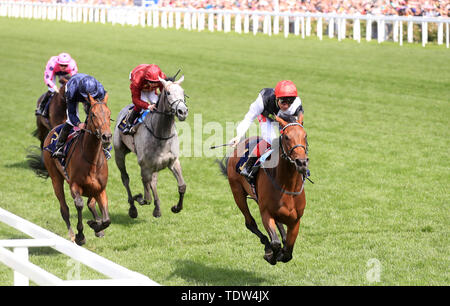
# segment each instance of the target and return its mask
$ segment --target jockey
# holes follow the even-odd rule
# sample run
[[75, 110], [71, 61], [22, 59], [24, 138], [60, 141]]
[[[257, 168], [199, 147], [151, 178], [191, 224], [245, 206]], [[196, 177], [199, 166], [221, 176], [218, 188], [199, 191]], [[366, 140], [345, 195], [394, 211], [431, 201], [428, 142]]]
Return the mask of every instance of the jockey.
[[36, 115], [43, 115], [46, 104], [49, 99], [55, 92], [59, 92], [57, 85], [55, 83], [57, 75], [59, 79], [64, 78], [70, 78], [78, 72], [78, 68], [76, 63], [74, 59], [67, 53], [61, 53], [57, 56], [52, 56], [47, 63], [46, 68], [44, 74], [44, 81], [48, 88], [48, 90], [45, 95], [43, 99], [36, 110]]
[[273, 116], [287, 115], [290, 116], [298, 116], [303, 110], [301, 99], [298, 96], [297, 89], [294, 83], [288, 80], [284, 80], [277, 83], [276, 88], [265, 88], [260, 91], [256, 100], [251, 104], [248, 112], [237, 127], [237, 136], [230, 140], [230, 145], [236, 146], [249, 128], [254, 119], [258, 118], [261, 130], [263, 140], [261, 140], [250, 155], [241, 172], [242, 175], [249, 179], [253, 179], [253, 167], [258, 159], [271, 144], [273, 139], [277, 137], [272, 126], [274, 122]]
[[133, 121], [137, 118], [142, 109], [148, 109], [152, 111], [156, 108], [156, 104], [159, 98], [158, 89], [161, 93], [163, 86], [158, 77], [166, 80], [166, 75], [161, 70], [159, 66], [154, 64], [141, 64], [134, 68], [130, 73], [129, 80], [130, 78], [130, 90], [134, 107], [131, 113], [126, 120], [126, 126], [123, 131], [124, 135], [132, 134], [131, 130]]
[[55, 152], [52, 155], [52, 157], [64, 157], [63, 148], [69, 134], [73, 127], [76, 126], [81, 129], [85, 129], [85, 123], [81, 123], [78, 114], [78, 102], [84, 103], [86, 114], [90, 106], [88, 95], [89, 95], [96, 100], [103, 100], [106, 93], [102, 84], [93, 77], [82, 73], [78, 73], [69, 80], [66, 84], [65, 98], [67, 105], [67, 119], [63, 127], [60, 132], [56, 146]]

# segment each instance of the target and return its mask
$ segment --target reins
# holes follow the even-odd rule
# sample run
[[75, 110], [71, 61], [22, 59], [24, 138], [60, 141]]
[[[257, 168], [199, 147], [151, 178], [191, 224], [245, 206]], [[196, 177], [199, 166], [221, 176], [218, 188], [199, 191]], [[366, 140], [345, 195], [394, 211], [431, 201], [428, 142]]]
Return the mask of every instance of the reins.
[[[167, 90], [164, 90], [164, 96], [168, 103], [171, 110], [167, 112], [168, 111], [162, 111], [156, 110], [151, 113], [167, 116], [170, 117], [174, 117], [177, 111], [178, 111], [178, 107], [181, 102], [183, 102], [183, 99], [177, 99], [171, 102], [169, 100], [167, 96]], [[150, 119], [150, 128], [147, 124], [145, 120], [143, 121], [144, 125], [147, 129], [156, 139], [161, 140], [168, 140], [172, 138], [177, 134], [175, 133], [174, 133], [167, 137], [159, 136], [155, 134], [154, 129], [152, 125], [152, 118], [153, 120], [152, 116]], [[172, 106], [176, 103], [176, 105], [175, 110]], [[158, 103], [160, 102], [159, 100]]]
[[[286, 125], [282, 128], [280, 137], [279, 138], [279, 144], [281, 152], [280, 156], [291, 163], [295, 164], [295, 162], [290, 156], [295, 148], [296, 148], [300, 147], [304, 149], [306, 153], [308, 152], [307, 147], [301, 144], [298, 144], [294, 146], [290, 149], [288, 153], [285, 152], [282, 142], [283, 137], [285, 129], [291, 126], [299, 126], [303, 128], [304, 128], [303, 125], [297, 122], [293, 122]], [[301, 191], [288, 191], [282, 188], [275, 179], [268, 172], [264, 166], [263, 169], [265, 173], [269, 178], [273, 186], [280, 191], [285, 194], [294, 196], [299, 195], [303, 192], [306, 178], [304, 174], [300, 174], [302, 175], [302, 186], [300, 190]]]

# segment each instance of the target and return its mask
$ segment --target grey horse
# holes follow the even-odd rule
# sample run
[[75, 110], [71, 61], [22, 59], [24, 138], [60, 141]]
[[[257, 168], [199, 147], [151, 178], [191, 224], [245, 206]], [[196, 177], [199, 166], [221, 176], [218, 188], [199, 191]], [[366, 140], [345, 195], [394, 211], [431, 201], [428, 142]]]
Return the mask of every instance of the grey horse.
[[[134, 127], [136, 131], [134, 135], [125, 135], [120, 131], [118, 127], [121, 121], [126, 115], [131, 104], [122, 109], [119, 113], [115, 130], [113, 141], [115, 153], [115, 161], [121, 173], [122, 182], [127, 191], [129, 205], [130, 203], [129, 214], [130, 218], [136, 218], [138, 214], [134, 201], [142, 205], [151, 203], [150, 189], [152, 191], [155, 207], [153, 213], [154, 217], [161, 217], [160, 204], [160, 200], [157, 193], [157, 181], [158, 171], [168, 167], [174, 175], [178, 184], [179, 199], [178, 204], [171, 208], [172, 212], [177, 213], [181, 211], [183, 207], [183, 200], [186, 189], [186, 185], [182, 175], [182, 170], [179, 158], [179, 144], [178, 135], [175, 126], [175, 116], [181, 121], [185, 120], [188, 114], [188, 109], [185, 103], [185, 96], [183, 88], [179, 85], [184, 81], [184, 75], [177, 81], [166, 81], [160, 78], [164, 88], [161, 93], [156, 110], [146, 116], [141, 124]], [[126, 170], [125, 159], [126, 155], [131, 152], [135, 153], [141, 170], [141, 176], [144, 188], [144, 199], [141, 194], [133, 196], [129, 186], [129, 177]]]

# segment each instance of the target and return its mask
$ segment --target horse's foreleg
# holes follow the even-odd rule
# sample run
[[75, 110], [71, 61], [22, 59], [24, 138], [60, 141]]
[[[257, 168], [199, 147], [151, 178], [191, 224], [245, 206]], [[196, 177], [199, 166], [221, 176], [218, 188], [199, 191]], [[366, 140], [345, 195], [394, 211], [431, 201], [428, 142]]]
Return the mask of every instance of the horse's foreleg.
[[286, 232], [282, 223], [280, 222], [276, 222], [276, 225], [280, 233], [282, 240], [283, 245], [287, 244], [286, 243]]
[[[88, 207], [92, 214], [94, 218], [96, 223], [101, 223], [101, 219], [97, 212], [96, 207], [96, 202], [95, 198], [91, 197], [88, 200]], [[98, 232], [97, 232], [94, 234], [98, 237], [102, 237], [104, 236], [104, 232], [102, 231]], [[88, 223], [89, 225], [89, 222], [93, 222], [92, 221], [88, 221]]]
[[81, 188], [79, 187], [75, 184], [74, 184], [70, 187], [72, 195], [74, 199], [75, 207], [76, 205], [78, 219], [77, 226], [77, 230], [78, 232], [75, 238], [75, 242], [79, 245], [83, 245], [86, 241], [83, 232], [82, 211], [84, 206], [84, 202], [81, 196], [82, 192]]
[[138, 212], [134, 203], [135, 198], [132, 195], [129, 185], [129, 178], [128, 174], [126, 170], [125, 157], [125, 155], [122, 150], [118, 149], [115, 149], [115, 160], [116, 164], [120, 171], [121, 175], [121, 179], [124, 186], [127, 192], [128, 198], [128, 202], [130, 206], [129, 211], [129, 215], [131, 218], [135, 218], [138, 216]]
[[97, 234], [107, 228], [111, 223], [109, 215], [108, 202], [108, 200], [107, 195], [105, 190], [103, 190], [99, 195], [95, 197], [95, 198], [98, 203], [102, 216], [101, 218], [96, 219], [96, 221], [89, 221], [88, 224], [95, 232], [97, 237], [102, 235]]
[[269, 235], [271, 242], [270, 241], [270, 246], [271, 250], [264, 255], [264, 259], [270, 263], [270, 264], [274, 265], [276, 264], [278, 255], [281, 250], [281, 243], [276, 232], [276, 228], [275, 221], [268, 211], [264, 210], [261, 213], [262, 221], [265, 228]]
[[186, 191], [186, 185], [184, 179], [182, 175], [182, 170], [180, 162], [178, 158], [176, 160], [171, 167], [169, 167], [176, 179], [178, 184], [179, 200], [177, 204], [171, 208], [172, 212], [177, 213], [181, 211], [183, 207], [183, 203], [184, 195]]
[[159, 173], [155, 172], [150, 175], [143, 175], [142, 178], [145, 191], [145, 198], [150, 197], [150, 191], [151, 189], [153, 195], [155, 208], [154, 207], [153, 216], [156, 217], [160, 217], [161, 215], [160, 204], [160, 200], [157, 193], [157, 178], [158, 174]]
[[282, 250], [279, 254], [277, 258], [277, 261], [287, 262], [291, 260], [294, 246], [299, 231], [300, 219], [299, 219], [293, 224], [288, 225], [287, 230], [286, 243]]

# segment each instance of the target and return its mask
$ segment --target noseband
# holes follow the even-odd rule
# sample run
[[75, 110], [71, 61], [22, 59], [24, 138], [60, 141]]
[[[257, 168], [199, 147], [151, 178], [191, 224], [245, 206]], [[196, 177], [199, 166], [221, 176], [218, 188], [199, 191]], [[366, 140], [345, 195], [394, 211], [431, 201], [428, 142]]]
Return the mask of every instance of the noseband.
[[[171, 102], [170, 101], [168, 97], [168, 96], [170, 93], [166, 90], [164, 91], [165, 97], [169, 105], [170, 109], [169, 111], [162, 111], [155, 110], [154, 113], [161, 114], [168, 116], [172, 116], [176, 114], [178, 112], [179, 104], [181, 103], [185, 104], [185, 103], [184, 99], [177, 99]], [[175, 107], [172, 106], [176, 103]]]

